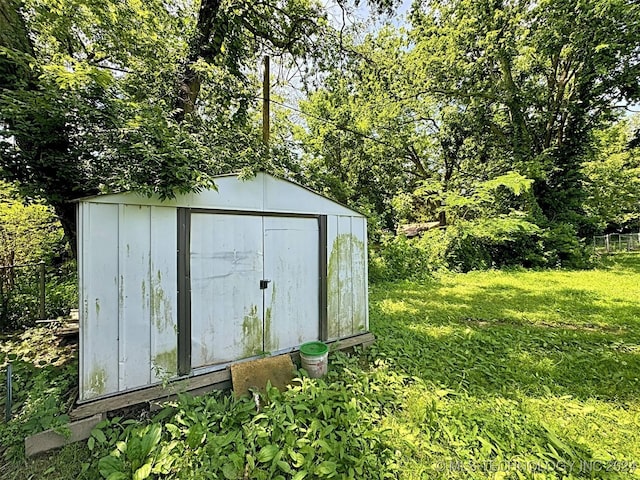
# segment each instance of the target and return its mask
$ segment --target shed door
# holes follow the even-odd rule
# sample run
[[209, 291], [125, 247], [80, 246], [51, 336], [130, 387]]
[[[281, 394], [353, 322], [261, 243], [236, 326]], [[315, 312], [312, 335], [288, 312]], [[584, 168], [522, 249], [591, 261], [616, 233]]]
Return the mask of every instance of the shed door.
[[263, 293], [259, 286], [263, 273], [262, 239], [263, 235], [262, 218], [242, 215], [199, 214], [193, 213], [191, 219], [190, 269], [191, 275], [191, 367], [196, 368], [212, 364], [231, 361], [256, 355], [263, 351]]
[[270, 352], [296, 347], [305, 342], [319, 339], [319, 235], [317, 218], [264, 217], [264, 272], [265, 278], [271, 280], [265, 292], [265, 351]]
[[319, 339], [319, 241], [318, 220], [313, 218], [268, 217], [226, 214], [193, 213], [191, 217], [190, 254], [191, 301], [191, 369], [293, 348], [307, 341]]

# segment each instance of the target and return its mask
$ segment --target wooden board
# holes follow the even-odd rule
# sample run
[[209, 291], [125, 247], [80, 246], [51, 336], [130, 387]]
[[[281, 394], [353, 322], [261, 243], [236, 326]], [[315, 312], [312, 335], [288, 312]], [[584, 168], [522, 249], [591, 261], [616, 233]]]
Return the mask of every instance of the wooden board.
[[64, 426], [69, 429], [71, 434], [68, 438], [52, 430], [48, 430], [25, 438], [25, 453], [28, 458], [37, 454], [72, 443], [87, 439], [90, 435], [92, 430], [103, 418], [103, 414], [99, 414], [74, 422]]
[[189, 392], [207, 386], [230, 381], [231, 378], [229, 368], [211, 373], [173, 382], [167, 386], [159, 385], [130, 392], [128, 392], [78, 405], [70, 414], [70, 418], [75, 419], [83, 418], [98, 413], [108, 412], [162, 398], [166, 398], [181, 392]]
[[295, 368], [290, 355], [277, 355], [279, 356], [270, 357], [249, 361], [236, 363], [231, 366], [231, 372], [234, 395], [239, 396], [250, 394], [250, 390], [259, 390], [265, 393], [267, 382], [282, 391], [284, 391], [295, 375]]

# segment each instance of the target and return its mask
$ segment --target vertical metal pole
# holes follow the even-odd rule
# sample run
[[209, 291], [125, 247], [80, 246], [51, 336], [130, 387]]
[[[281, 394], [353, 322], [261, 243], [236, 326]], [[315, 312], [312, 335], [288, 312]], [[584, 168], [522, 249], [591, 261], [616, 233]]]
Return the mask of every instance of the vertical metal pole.
[[177, 243], [178, 247], [177, 256], [178, 294], [177, 300], [178, 308], [178, 372], [181, 376], [191, 374], [191, 294], [190, 271], [190, 249], [191, 215], [189, 210], [185, 208], [177, 208], [177, 230], [178, 234]]
[[320, 320], [319, 331], [319, 339], [323, 341], [328, 340], [328, 321], [327, 298], [327, 286], [328, 266], [327, 255], [328, 257], [327, 218], [326, 214], [319, 217], [319, 245], [320, 249], [319, 254], [319, 264], [320, 280], [319, 303], [320, 309], [319, 316]]
[[263, 94], [263, 142], [268, 146], [270, 131], [270, 57], [265, 55], [264, 60]]
[[45, 263], [42, 259], [39, 263], [39, 313], [40, 319], [44, 320], [46, 315], [45, 308], [46, 299], [46, 295], [45, 288], [46, 290], [45, 272]]
[[7, 367], [6, 390], [5, 415], [5, 422], [9, 422], [11, 418], [12, 414], [12, 365], [10, 362]]

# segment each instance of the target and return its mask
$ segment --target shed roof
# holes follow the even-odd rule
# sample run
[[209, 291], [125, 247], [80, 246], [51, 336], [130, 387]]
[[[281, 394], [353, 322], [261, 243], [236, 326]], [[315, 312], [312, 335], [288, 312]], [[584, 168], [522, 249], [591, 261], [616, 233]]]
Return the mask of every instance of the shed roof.
[[134, 192], [99, 195], [76, 200], [80, 203], [120, 204], [154, 206], [234, 210], [238, 211], [341, 215], [365, 217], [360, 213], [292, 181], [278, 178], [260, 171], [254, 178], [242, 180], [235, 174], [215, 177], [216, 189], [177, 195], [175, 198], [162, 200], [157, 196], [150, 197]]

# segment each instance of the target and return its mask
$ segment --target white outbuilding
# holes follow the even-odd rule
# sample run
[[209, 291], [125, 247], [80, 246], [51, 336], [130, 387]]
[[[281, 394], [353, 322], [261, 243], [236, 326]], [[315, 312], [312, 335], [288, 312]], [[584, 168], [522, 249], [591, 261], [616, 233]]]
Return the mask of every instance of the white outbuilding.
[[233, 175], [216, 178], [216, 188], [167, 200], [128, 193], [95, 196], [78, 201], [78, 262], [80, 293], [80, 403], [154, 385], [169, 380], [214, 372], [242, 359], [295, 351], [303, 343], [315, 340], [329, 341], [351, 337], [368, 331], [366, 220], [363, 215], [290, 181], [261, 173], [246, 182]]

